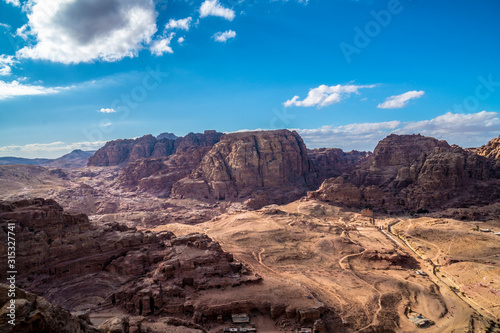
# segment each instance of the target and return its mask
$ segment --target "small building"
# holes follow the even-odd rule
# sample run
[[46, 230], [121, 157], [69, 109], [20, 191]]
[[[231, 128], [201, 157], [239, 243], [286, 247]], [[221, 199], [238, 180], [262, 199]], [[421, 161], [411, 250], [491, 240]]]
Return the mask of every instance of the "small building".
[[420, 315], [416, 315], [409, 318], [418, 328], [424, 328], [433, 325], [434, 323], [433, 321]]
[[300, 328], [302, 329], [295, 331], [298, 333], [311, 333], [313, 332], [312, 328]]
[[250, 318], [248, 314], [236, 314], [232, 315], [232, 322], [236, 324], [243, 324], [250, 323]]
[[492, 233], [495, 235], [500, 236], [500, 232], [496, 232], [498, 233]]
[[489, 229], [480, 229], [480, 232], [488, 233], [492, 231]]
[[427, 276], [428, 274], [421, 270], [417, 270], [416, 272], [418, 275]]

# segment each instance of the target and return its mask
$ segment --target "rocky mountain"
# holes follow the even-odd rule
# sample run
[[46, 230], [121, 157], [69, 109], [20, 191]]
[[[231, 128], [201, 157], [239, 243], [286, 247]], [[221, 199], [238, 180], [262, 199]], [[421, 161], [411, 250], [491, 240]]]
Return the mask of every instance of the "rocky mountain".
[[173, 133], [166, 132], [162, 133], [157, 136], [156, 137], [157, 141], [158, 140], [164, 139], [175, 140], [179, 138]]
[[51, 159], [38, 158], [34, 159], [15, 157], [0, 157], [0, 165], [12, 165], [16, 164], [29, 165], [41, 165], [45, 163], [47, 163], [51, 161]]
[[479, 148], [475, 149], [475, 153], [479, 154], [478, 155], [494, 159], [499, 159], [500, 157], [500, 136], [491, 140], [485, 145]]
[[77, 149], [67, 154], [55, 159], [48, 159], [42, 158], [32, 159], [13, 157], [0, 157], [0, 165], [12, 165], [16, 164], [23, 165], [31, 165], [52, 167], [61, 168], [79, 168], [87, 166], [88, 158], [96, 152], [92, 151], [84, 151]]
[[326, 180], [319, 190], [309, 196], [338, 203], [344, 201], [345, 204], [356, 207], [373, 206], [378, 209], [398, 212], [407, 211], [428, 210], [438, 208], [469, 206], [473, 204], [483, 204], [500, 200], [500, 169], [493, 160], [433, 138], [416, 135], [390, 135], [378, 144], [372, 155], [359, 162], [351, 176], [347, 177], [348, 183], [343, 180]]
[[172, 191], [174, 195], [181, 197], [188, 197], [213, 198], [220, 200], [253, 196], [255, 200], [261, 200], [265, 201], [272, 197], [277, 200], [284, 195], [294, 196], [313, 186], [317, 178], [313, 165], [308, 156], [306, 148], [301, 138], [297, 133], [286, 130], [278, 130], [274, 131], [262, 131], [227, 134], [206, 153], [198, 167], [189, 178], [185, 178], [174, 184]]
[[88, 166], [104, 166], [125, 165], [131, 162], [146, 158], [158, 158], [167, 157], [173, 154], [179, 149], [181, 150], [187, 147], [197, 146], [198, 147], [210, 147], [219, 141], [223, 134], [215, 131], [206, 131], [202, 134], [198, 133], [190, 133], [184, 137], [173, 139], [168, 138], [169, 136], [158, 139], [150, 135], [146, 135], [140, 138], [134, 139], [115, 140], [106, 143], [106, 145], [98, 150], [94, 155], [89, 158]]
[[96, 152], [94, 151], [84, 151], [77, 149], [63, 156], [53, 160], [47, 162], [42, 164], [44, 166], [62, 168], [81, 168], [86, 166], [90, 157]]
[[341, 149], [337, 148], [322, 148], [316, 149], [308, 150], [308, 154], [321, 179], [325, 179], [345, 175], [350, 175], [354, 170], [357, 164], [364, 159], [371, 155], [371, 152], [361, 152], [357, 151], [345, 152]]

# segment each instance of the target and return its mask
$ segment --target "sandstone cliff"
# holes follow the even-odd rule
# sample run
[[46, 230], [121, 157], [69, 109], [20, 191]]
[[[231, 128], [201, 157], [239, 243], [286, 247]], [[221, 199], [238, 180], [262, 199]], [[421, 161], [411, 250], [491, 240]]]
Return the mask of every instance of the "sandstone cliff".
[[200, 197], [210, 197], [220, 200], [230, 198], [244, 198], [254, 195], [272, 197], [281, 196], [285, 193], [295, 196], [314, 186], [317, 178], [313, 165], [308, 156], [305, 145], [297, 133], [286, 130], [278, 130], [276, 131], [262, 131], [227, 134], [204, 156], [199, 166], [190, 177], [177, 182], [173, 188], [173, 194], [182, 197], [189, 197], [193, 195]]
[[137, 139], [116, 140], [107, 142], [105, 146], [99, 149], [94, 155], [89, 158], [88, 166], [105, 166], [122, 165], [145, 158], [158, 158], [170, 156], [179, 149], [181, 150], [187, 147], [210, 147], [219, 141], [222, 134], [214, 131], [206, 131], [202, 134], [190, 133], [184, 137], [173, 139], [172, 135], [162, 136], [158, 139], [149, 134]]
[[319, 177], [323, 180], [328, 178], [341, 176], [344, 175], [350, 175], [354, 170], [357, 164], [372, 154], [369, 152], [361, 152], [357, 151], [345, 152], [341, 149], [337, 148], [322, 148], [316, 149], [308, 150], [308, 154], [318, 173]]
[[326, 180], [319, 190], [308, 195], [322, 200], [340, 203], [353, 207], [373, 206], [377, 209], [396, 212], [425, 210], [452, 207], [466, 207], [473, 204], [485, 204], [500, 200], [500, 170], [493, 160], [478, 155], [457, 146], [450, 146], [444, 141], [417, 135], [390, 135], [378, 144], [373, 154], [360, 162], [348, 180]]
[[500, 136], [491, 140], [485, 145], [479, 148], [475, 149], [475, 151], [478, 155], [494, 159], [499, 159], [500, 157]]

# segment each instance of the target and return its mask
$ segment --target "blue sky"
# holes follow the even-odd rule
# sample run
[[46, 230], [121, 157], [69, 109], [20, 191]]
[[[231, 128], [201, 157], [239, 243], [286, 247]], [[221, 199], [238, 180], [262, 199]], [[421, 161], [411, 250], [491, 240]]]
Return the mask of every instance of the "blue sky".
[[76, 148], [96, 149], [109, 140], [170, 132], [180, 135], [211, 129], [226, 132], [243, 130], [289, 128], [299, 132], [309, 147], [339, 147], [344, 149], [372, 150], [378, 141], [391, 133], [419, 133], [464, 146], [480, 146], [500, 134], [500, 26], [498, 1], [336, 0], [283, 1], [257, 0], [32, 0], [0, 0], [0, 156], [57, 157]]

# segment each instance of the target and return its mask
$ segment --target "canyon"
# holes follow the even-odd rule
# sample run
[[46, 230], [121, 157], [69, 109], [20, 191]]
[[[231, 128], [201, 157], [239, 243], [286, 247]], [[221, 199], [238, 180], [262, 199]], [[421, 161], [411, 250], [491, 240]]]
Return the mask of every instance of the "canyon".
[[[317, 332], [414, 332], [410, 313], [419, 313], [433, 322], [425, 331], [438, 332], [498, 330], [497, 323], [500, 286], [494, 276], [500, 267], [498, 236], [500, 225], [500, 145], [497, 137], [481, 148], [465, 149], [434, 138], [417, 135], [391, 135], [379, 142], [373, 152], [346, 151], [336, 148], [308, 149], [297, 132], [285, 130], [228, 133], [210, 131], [178, 137], [169, 133], [108, 142], [91, 156], [79, 153], [47, 165], [0, 165], [0, 229], [2, 254], [7, 252], [7, 223], [15, 223], [18, 271], [17, 288], [18, 317], [15, 330], [0, 319], [0, 327], [9, 332], [28, 332], [40, 324], [44, 331], [85, 332], [221, 332], [232, 325], [232, 315], [247, 314], [258, 332], [294, 332], [306, 326]], [[0, 298], [0, 306], [4, 320], [7, 298]]]

